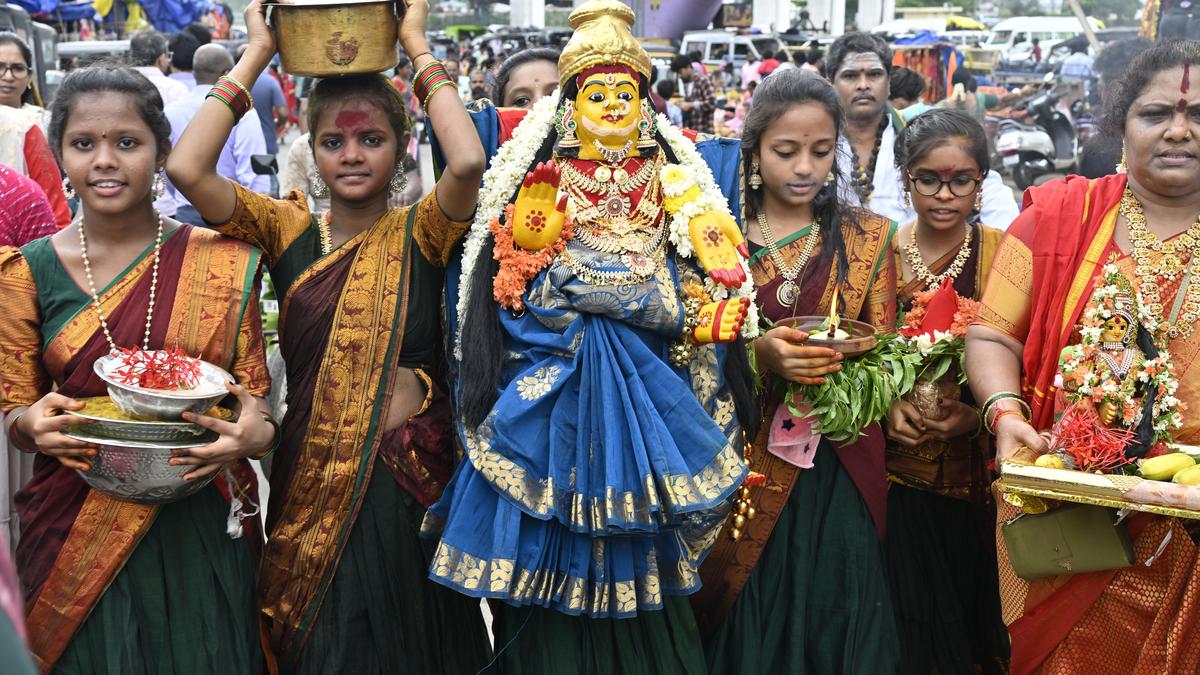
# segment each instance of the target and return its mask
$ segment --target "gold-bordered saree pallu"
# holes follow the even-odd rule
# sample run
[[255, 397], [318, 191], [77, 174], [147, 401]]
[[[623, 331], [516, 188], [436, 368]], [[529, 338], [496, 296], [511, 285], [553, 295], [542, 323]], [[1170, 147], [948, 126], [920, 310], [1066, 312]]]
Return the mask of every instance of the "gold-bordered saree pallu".
[[[31, 648], [43, 670], [49, 671], [153, 523], [159, 506], [120, 501], [89, 489], [78, 475], [49, 456], [38, 455], [32, 480], [16, 498], [24, 532], [17, 549], [17, 560], [26, 597]], [[62, 394], [77, 397], [104, 395], [107, 387], [92, 373], [93, 362], [110, 350], [88, 295], [77, 287], [60, 264], [49, 239], [41, 239], [21, 249], [0, 249], [0, 291], [8, 309], [0, 319], [0, 401], [5, 411], [32, 404], [55, 387]], [[163, 242], [150, 343], [152, 349], [175, 347], [229, 370], [253, 395], [263, 396], [270, 390], [256, 299], [258, 250], [202, 229], [181, 226]], [[117, 345], [141, 345], [144, 333], [152, 274], [150, 248], [100, 293], [101, 304]], [[257, 488], [252, 469], [245, 461], [234, 464], [237, 493], [253, 495]], [[256, 550], [262, 538], [256, 517], [243, 520], [248, 545]], [[221, 474], [215, 483], [228, 500], [230, 488]]]
[[319, 361], [311, 387], [311, 403], [305, 411], [290, 410], [284, 424], [284, 451], [290, 456], [287, 483], [276, 501], [278, 508], [271, 515], [270, 536], [261, 571], [260, 596], [264, 613], [269, 617], [272, 645], [282, 654], [299, 652], [329, 588], [365, 495], [380, 447], [384, 411], [388, 409], [396, 369], [396, 357], [404, 337], [409, 296], [409, 254], [418, 206], [404, 211], [393, 210], [373, 226], [301, 272], [287, 292], [281, 314], [282, 342], [290, 343], [292, 301], [307, 288], [325, 288], [337, 302], [325, 342], [313, 358]]
[[[1193, 637], [1200, 624], [1200, 570], [1195, 543], [1178, 521], [1139, 513], [1125, 522], [1138, 562], [1126, 569], [1060, 576], [1029, 582], [1015, 576], [1001, 537], [997, 536], [1001, 594], [1012, 643], [1011, 672], [1063, 674], [1089, 672], [1155, 673], [1200, 672], [1200, 648]], [[1129, 279], [1136, 279], [1131, 259], [1118, 248], [1113, 237], [1126, 176], [1116, 175], [1090, 181], [1075, 177], [1027, 190], [1025, 210], [1012, 225], [997, 255], [984, 297], [979, 322], [1024, 344], [1022, 391], [1032, 408], [1035, 428], [1047, 429], [1053, 421], [1057, 362], [1061, 348], [1073, 342], [1079, 318], [1090, 299], [1095, 280], [1104, 264], [1113, 261]], [[1180, 380], [1178, 396], [1193, 411], [1200, 405], [1200, 385], [1193, 370], [1200, 362], [1200, 331], [1185, 339], [1170, 340], [1169, 349]], [[1200, 441], [1200, 417], [1187, 411], [1177, 440], [1187, 443]], [[1170, 307], [1181, 283], [1174, 281], [1160, 288], [1165, 304]], [[1020, 511], [998, 499], [998, 520], [1016, 517]]]
[[[766, 451], [775, 409], [783, 399], [783, 385], [769, 377], [767, 391], [761, 396], [765, 415], [753, 443], [747, 449], [746, 460], [752, 470], [765, 474], [765, 483], [751, 489], [750, 500], [757, 514], [748, 521], [741, 538], [735, 542], [723, 531], [700, 570], [704, 585], [691, 599], [703, 634], [711, 634], [721, 626], [753, 572], [787, 503], [802, 470]], [[896, 277], [890, 243], [895, 231], [895, 224], [870, 212], [855, 210], [861, 227], [843, 226], [849, 264], [848, 276], [839, 292], [840, 314], [869, 322], [881, 330], [890, 330], [895, 321]], [[825, 241], [821, 241], [799, 281], [801, 289], [794, 306], [781, 305], [776, 292], [784, 280], [765, 248], [752, 255], [751, 265], [762, 314], [773, 323], [789, 316], [827, 315], [836, 284], [832, 257], [817, 265]], [[876, 424], [860, 439], [835, 448], [842, 463], [866, 503], [881, 537], [886, 523], [886, 484], [883, 436]], [[792, 265], [800, 254], [808, 231], [807, 227], [779, 243], [787, 264]]]

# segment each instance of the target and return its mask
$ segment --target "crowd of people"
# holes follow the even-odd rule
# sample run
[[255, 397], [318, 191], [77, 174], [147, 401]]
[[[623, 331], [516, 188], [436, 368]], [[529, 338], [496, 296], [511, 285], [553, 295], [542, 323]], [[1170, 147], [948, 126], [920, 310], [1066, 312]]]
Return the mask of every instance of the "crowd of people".
[[[1168, 255], [1186, 270], [1200, 264], [1200, 80], [1200, 43], [1158, 42], [1140, 53], [1104, 100], [1104, 134], [1121, 147], [1122, 169], [1092, 180], [1075, 176], [1028, 190], [1021, 209], [993, 167], [981, 113], [1006, 101], [980, 93], [965, 77], [951, 99], [916, 111], [925, 84], [893, 63], [890, 47], [878, 36], [851, 32], [820, 49], [710, 71], [693, 54], [675, 57], [665, 78], [632, 35], [633, 12], [618, 0], [589, 0], [571, 14], [573, 34], [563, 49], [434, 57], [426, 36], [426, 1], [407, 0], [398, 38], [405, 56], [394, 72], [323, 79], [301, 86], [294, 110], [272, 68], [279, 47], [257, 0], [245, 9], [248, 42], [236, 55], [191, 33], [134, 35], [131, 66], [95, 65], [71, 71], [44, 112], [31, 87], [29, 50], [19, 38], [0, 33], [0, 113], [12, 108], [15, 145], [0, 167], [0, 399], [10, 457], [32, 458], [33, 472], [17, 495], [16, 590], [0, 546], [0, 660], [6, 673], [794, 673], [1194, 672], [1200, 668], [1200, 565], [1193, 533], [1176, 519], [1147, 515], [1128, 524], [1139, 562], [1130, 568], [1020, 580], [995, 529], [1018, 512], [993, 494], [996, 461], [1047, 447], [1042, 434], [1053, 422], [1057, 364], [1100, 266], [1108, 261], [1159, 302], [1185, 404], [1200, 404], [1200, 389], [1186, 376], [1200, 348], [1193, 275], [1164, 272]], [[170, 462], [211, 485], [166, 505], [123, 501], [86, 486], [97, 445], [67, 436], [87, 398], [106, 393], [92, 365], [114, 348], [179, 349], [228, 370], [234, 420], [185, 413], [217, 440], [174, 452]], [[791, 385], [825, 386], [851, 362], [791, 323], [797, 317], [839, 315], [893, 334], [923, 296], [944, 287], [982, 307], [966, 338], [967, 391], [933, 413], [903, 399], [841, 442], [814, 429]], [[280, 301], [280, 372], [270, 377], [257, 294], [265, 276]], [[302, 128], [276, 187], [252, 163], [278, 151], [279, 132], [294, 111]], [[424, 191], [414, 162], [418, 121], [431, 141], [436, 180]], [[269, 501], [259, 506], [254, 460], [268, 460]], [[1200, 441], [1200, 421], [1185, 412], [1179, 443]]]

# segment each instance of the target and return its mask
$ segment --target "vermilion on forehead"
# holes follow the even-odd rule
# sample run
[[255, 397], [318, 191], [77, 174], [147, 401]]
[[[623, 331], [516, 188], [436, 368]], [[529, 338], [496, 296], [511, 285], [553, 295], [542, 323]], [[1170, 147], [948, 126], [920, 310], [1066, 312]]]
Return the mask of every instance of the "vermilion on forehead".
[[343, 109], [335, 116], [334, 125], [338, 131], [346, 135], [353, 136], [368, 131], [382, 131], [380, 123], [376, 121], [370, 113], [357, 109]]

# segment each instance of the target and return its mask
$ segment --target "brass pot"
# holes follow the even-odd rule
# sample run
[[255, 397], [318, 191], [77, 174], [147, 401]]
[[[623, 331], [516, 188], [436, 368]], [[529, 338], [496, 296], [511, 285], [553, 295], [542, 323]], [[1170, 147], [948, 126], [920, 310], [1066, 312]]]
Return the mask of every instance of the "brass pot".
[[335, 4], [271, 4], [271, 21], [276, 30], [278, 49], [284, 70], [293, 74], [318, 77], [329, 77], [382, 72], [394, 68], [399, 61], [398, 21], [393, 0], [359, 2], [343, 2]]
[[947, 401], [956, 401], [961, 400], [961, 387], [957, 381], [957, 375], [951, 371], [936, 381], [921, 379], [916, 381], [911, 391], [902, 398], [918, 409], [922, 416], [927, 420], [940, 421], [948, 417], [949, 411], [943, 404]]

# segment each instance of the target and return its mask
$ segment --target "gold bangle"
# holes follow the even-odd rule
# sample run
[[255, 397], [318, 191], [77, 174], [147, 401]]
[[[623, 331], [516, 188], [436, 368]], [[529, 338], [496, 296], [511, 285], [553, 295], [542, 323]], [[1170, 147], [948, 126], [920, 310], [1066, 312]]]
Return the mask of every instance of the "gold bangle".
[[452, 86], [452, 82], [448, 80], [444, 80], [435, 84], [426, 95], [425, 99], [422, 106], [428, 111], [430, 101], [432, 97], [438, 90], [447, 86]]
[[227, 80], [241, 90], [246, 93], [247, 97], [251, 96], [250, 90], [243, 84], [240, 81], [228, 74], [222, 76], [222, 78]]

